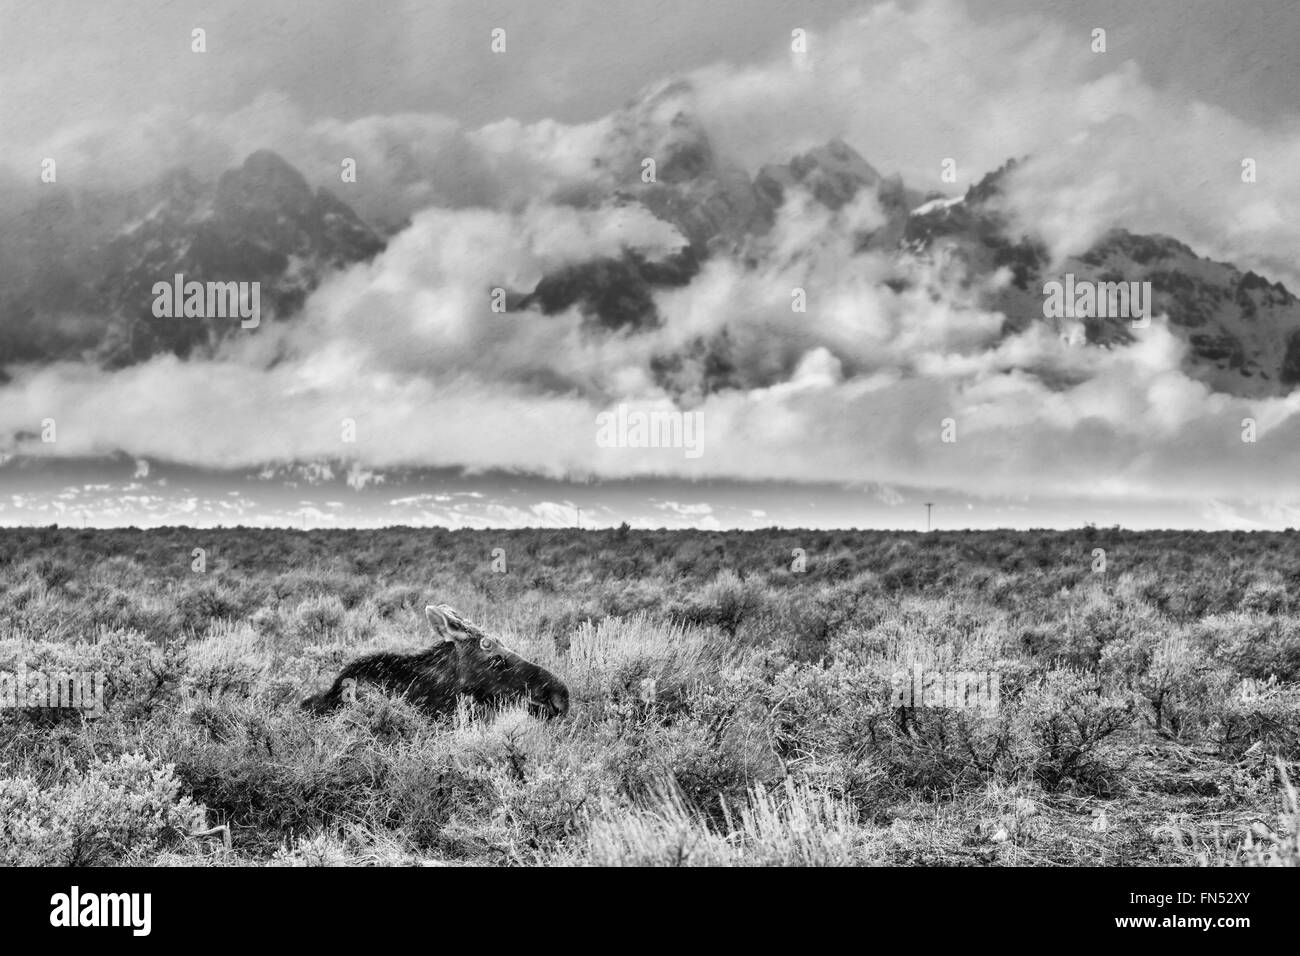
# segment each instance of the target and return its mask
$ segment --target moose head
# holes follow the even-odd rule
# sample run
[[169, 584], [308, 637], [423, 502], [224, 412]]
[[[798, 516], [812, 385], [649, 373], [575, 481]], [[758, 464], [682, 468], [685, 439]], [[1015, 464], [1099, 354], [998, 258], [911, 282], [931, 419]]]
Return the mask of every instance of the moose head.
[[548, 717], [565, 716], [569, 707], [569, 695], [565, 684], [544, 668], [526, 659], [507, 647], [497, 638], [487, 634], [448, 605], [426, 606], [426, 616], [435, 635], [444, 645], [451, 645], [447, 664], [454, 672], [459, 692], [483, 703], [522, 699], [534, 711]]

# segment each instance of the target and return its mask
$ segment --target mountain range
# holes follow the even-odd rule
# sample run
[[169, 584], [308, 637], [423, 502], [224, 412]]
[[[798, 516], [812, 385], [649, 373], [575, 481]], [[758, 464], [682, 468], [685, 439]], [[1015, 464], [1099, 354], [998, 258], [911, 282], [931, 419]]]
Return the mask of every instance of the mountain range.
[[187, 281], [259, 281], [262, 308], [281, 320], [293, 315], [328, 273], [371, 258], [384, 249], [386, 238], [366, 223], [347, 204], [323, 188], [313, 191], [302, 174], [273, 152], [260, 150], [210, 183], [183, 169], [173, 170], [147, 186], [129, 191], [56, 190], [4, 223], [0, 257], [0, 356], [5, 362], [89, 358], [107, 367], [122, 367], [167, 352], [184, 358], [213, 351], [233, 325], [220, 319], [162, 319], [153, 317], [153, 285], [181, 273]]
[[[1116, 230], [1066, 262], [1053, 264], [1043, 244], [1014, 230], [1002, 204], [1009, 179], [1026, 160], [1012, 160], [957, 197], [921, 192], [875, 170], [852, 146], [838, 139], [751, 174], [716, 152], [707, 131], [669, 85], [626, 107], [613, 118], [590, 189], [563, 200], [578, 205], [633, 203], [674, 226], [686, 241], [679, 251], [655, 260], [636, 252], [572, 263], [545, 275], [531, 288], [509, 290], [510, 309], [546, 316], [577, 308], [593, 334], [632, 332], [659, 324], [656, 292], [689, 284], [714, 257], [727, 257], [754, 269], [783, 204], [796, 192], [833, 214], [870, 193], [880, 213], [877, 224], [855, 236], [856, 250], [891, 255], [901, 266], [883, 282], [892, 294], [904, 295], [916, 278], [903, 264], [920, 261], [959, 265], [983, 307], [1005, 315], [1003, 330], [1008, 335], [1043, 321], [1043, 283], [1072, 272], [1078, 280], [1151, 282], [1154, 315], [1167, 315], [1169, 326], [1188, 346], [1184, 371], [1217, 391], [1249, 397], [1286, 394], [1300, 383], [1300, 301], [1279, 282], [1203, 257], [1175, 238]], [[210, 182], [182, 168], [133, 190], [50, 189], [38, 202], [5, 212], [0, 223], [0, 366], [79, 358], [115, 369], [169, 353], [184, 359], [213, 353], [235, 324], [226, 321], [157, 319], [152, 315], [152, 285], [181, 272], [187, 280], [260, 281], [263, 309], [274, 320], [289, 320], [328, 273], [377, 257], [391, 238], [326, 188], [312, 189], [303, 175], [275, 153], [261, 150]], [[657, 356], [653, 368], [661, 384], [680, 397], [755, 383], [737, 364], [725, 333], [691, 344], [693, 380], [683, 380], [681, 354]], [[1082, 347], [1105, 349], [1128, 343], [1136, 335], [1125, 318], [1096, 318], [1053, 329]], [[641, 182], [639, 161], [648, 154], [656, 158], [655, 182]]]

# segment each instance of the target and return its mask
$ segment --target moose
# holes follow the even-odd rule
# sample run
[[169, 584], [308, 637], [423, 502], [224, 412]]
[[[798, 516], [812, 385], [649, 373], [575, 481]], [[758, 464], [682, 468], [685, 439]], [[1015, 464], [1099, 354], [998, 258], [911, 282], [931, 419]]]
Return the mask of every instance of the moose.
[[565, 717], [570, 706], [567, 685], [544, 668], [518, 655], [447, 605], [426, 606], [425, 614], [438, 642], [432, 649], [414, 654], [378, 653], [359, 658], [346, 665], [329, 690], [302, 700], [302, 708], [316, 714], [328, 713], [344, 702], [346, 694], [358, 684], [368, 683], [403, 696], [432, 717], [454, 711], [459, 697], [463, 695], [482, 705], [494, 706], [522, 700], [534, 715], [546, 718]]

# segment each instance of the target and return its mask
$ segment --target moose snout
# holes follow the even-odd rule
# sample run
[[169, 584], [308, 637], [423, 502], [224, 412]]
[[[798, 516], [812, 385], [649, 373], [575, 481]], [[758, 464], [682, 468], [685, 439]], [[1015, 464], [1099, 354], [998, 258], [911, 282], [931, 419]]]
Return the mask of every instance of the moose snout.
[[536, 712], [547, 718], [561, 718], [567, 715], [569, 708], [569, 697], [567, 689], [561, 684], [549, 684], [538, 693], [531, 697], [530, 702]]
[[549, 696], [549, 700], [553, 716], [560, 717], [566, 716], [569, 710], [569, 696], [566, 688], [559, 686], [552, 690]]

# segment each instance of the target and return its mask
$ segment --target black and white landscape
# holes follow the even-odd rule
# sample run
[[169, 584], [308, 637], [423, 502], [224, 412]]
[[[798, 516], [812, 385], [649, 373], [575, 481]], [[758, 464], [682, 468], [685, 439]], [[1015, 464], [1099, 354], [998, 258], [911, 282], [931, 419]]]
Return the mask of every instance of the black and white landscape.
[[[1243, 24], [1219, 4], [1198, 4], [1192, 44], [1179, 4], [1040, 10], [1010, 3], [767, 4], [767, 15], [673, 4], [566, 15], [419, 4], [377, 18], [349, 3], [198, 8], [145, 4], [133, 13], [14, 9], [5, 20], [5, 184], [0, 199], [0, 524], [556, 527], [608, 527], [923, 526], [925, 501], [941, 527], [1078, 526], [1280, 529], [1294, 525], [1300, 310], [1296, 298], [1297, 151], [1289, 9], [1266, 5]], [[1151, 283], [1147, 328], [1115, 316], [1045, 317], [1045, 286], [1071, 275], [1081, 282]], [[598, 444], [597, 416], [618, 409], [699, 414], [699, 453]], [[224, 314], [157, 315], [155, 284], [257, 282], [263, 319], [254, 326]]]
[[[480, 864], [1296, 865], [1295, 763], [1300, 753], [1300, 403], [1300, 12], [1291, 2], [902, 0], [524, 3], [148, 2], [0, 4], [0, 811], [24, 823], [0, 832], [0, 864]], [[69, 704], [54, 685], [85, 680]]]

